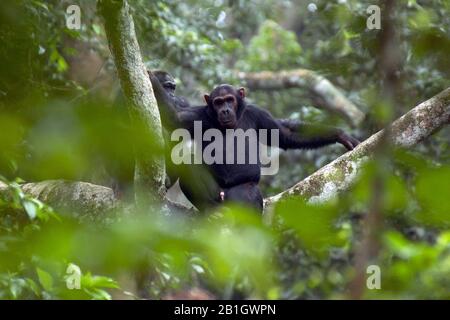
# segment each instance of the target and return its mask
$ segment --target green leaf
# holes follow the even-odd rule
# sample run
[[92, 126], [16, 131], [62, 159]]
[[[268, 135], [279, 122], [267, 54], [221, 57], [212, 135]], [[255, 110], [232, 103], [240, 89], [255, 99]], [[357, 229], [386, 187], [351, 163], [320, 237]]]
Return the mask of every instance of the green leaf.
[[37, 207], [35, 203], [27, 199], [24, 199], [22, 203], [23, 207], [27, 213], [29, 217], [29, 218], [33, 220], [37, 215]]
[[37, 267], [36, 269], [40, 284], [41, 284], [46, 291], [51, 291], [53, 287], [53, 279], [51, 275], [47, 272]]
[[101, 29], [99, 25], [95, 24], [93, 24], [92, 27], [94, 31], [97, 35], [100, 35], [101, 33]]
[[97, 300], [111, 300], [111, 295], [107, 292], [104, 290], [95, 288], [93, 289], [84, 289], [84, 291], [94, 299]]
[[55, 49], [54, 48], [50, 56], [50, 62], [56, 63], [57, 71], [59, 72], [63, 72], [67, 70], [68, 66], [68, 65], [63, 56]]
[[22, 292], [25, 285], [25, 281], [22, 279], [15, 278], [11, 280], [9, 288], [10, 292], [12, 298], [15, 299], [19, 298]]
[[102, 276], [94, 276], [89, 273], [88, 273], [82, 277], [82, 286], [88, 288], [97, 288], [101, 287], [110, 288], [119, 288], [119, 287], [116, 281], [108, 277]]
[[44, 3], [40, 1], [32, 1], [32, 3], [38, 7], [42, 8], [43, 9], [48, 12], [49, 12], [49, 10], [48, 6]]
[[38, 286], [34, 280], [30, 278], [26, 278], [25, 280], [29, 288], [36, 296], [40, 297], [40, 291]]
[[329, 246], [337, 246], [344, 245], [346, 240], [345, 237], [340, 239], [338, 236], [337, 230], [334, 226], [334, 222], [339, 213], [333, 206], [321, 205], [309, 205], [301, 199], [292, 198], [277, 204], [275, 210], [276, 214], [280, 217], [285, 227], [295, 230], [298, 237], [301, 241], [303, 245], [315, 253], [322, 255], [328, 252]]

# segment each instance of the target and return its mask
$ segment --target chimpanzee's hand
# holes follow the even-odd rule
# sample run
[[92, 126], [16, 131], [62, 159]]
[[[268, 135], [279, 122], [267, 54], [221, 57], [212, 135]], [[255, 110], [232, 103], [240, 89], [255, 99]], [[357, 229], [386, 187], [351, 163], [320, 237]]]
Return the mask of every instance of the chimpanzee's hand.
[[360, 141], [353, 137], [342, 132], [338, 135], [338, 142], [345, 146], [347, 150], [353, 150], [360, 142]]

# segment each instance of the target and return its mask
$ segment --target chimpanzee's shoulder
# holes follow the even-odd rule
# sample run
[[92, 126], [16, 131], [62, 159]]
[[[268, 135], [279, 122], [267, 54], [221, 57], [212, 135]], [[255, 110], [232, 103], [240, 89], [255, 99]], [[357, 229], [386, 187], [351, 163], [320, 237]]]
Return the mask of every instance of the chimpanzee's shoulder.
[[265, 110], [254, 104], [247, 104], [245, 108], [246, 112], [248, 112], [252, 114], [262, 114], [266, 111]]

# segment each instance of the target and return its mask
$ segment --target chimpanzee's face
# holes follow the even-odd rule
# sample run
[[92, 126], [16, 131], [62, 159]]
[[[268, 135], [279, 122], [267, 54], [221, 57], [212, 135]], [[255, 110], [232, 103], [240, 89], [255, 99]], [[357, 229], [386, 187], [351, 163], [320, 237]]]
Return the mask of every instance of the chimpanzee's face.
[[153, 73], [161, 84], [165, 91], [172, 97], [174, 97], [175, 93], [176, 86], [175, 79], [168, 73], [164, 71], [161, 71], [157, 70], [159, 71], [154, 71]]
[[161, 83], [166, 92], [171, 96], [175, 96], [176, 84], [173, 78], [167, 77]]
[[210, 96], [205, 95], [205, 99], [210, 107], [213, 108], [214, 112], [217, 116], [217, 120], [222, 128], [229, 129], [235, 128], [238, 120], [237, 117], [237, 111], [240, 106], [240, 102], [244, 97], [244, 93], [243, 89], [236, 90], [234, 87], [227, 85], [220, 85], [212, 91]]
[[224, 128], [235, 128], [237, 120], [236, 114], [238, 106], [236, 97], [231, 94], [224, 94], [214, 98], [212, 101], [213, 107], [217, 115], [220, 125]]

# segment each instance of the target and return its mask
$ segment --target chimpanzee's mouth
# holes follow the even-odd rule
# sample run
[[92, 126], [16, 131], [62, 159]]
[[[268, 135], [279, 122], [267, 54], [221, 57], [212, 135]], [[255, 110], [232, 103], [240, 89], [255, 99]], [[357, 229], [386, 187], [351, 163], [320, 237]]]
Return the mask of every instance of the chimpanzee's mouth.
[[221, 123], [222, 125], [227, 127], [229, 126], [233, 126], [234, 124], [234, 120], [230, 119], [226, 119], [228, 120], [222, 120]]

